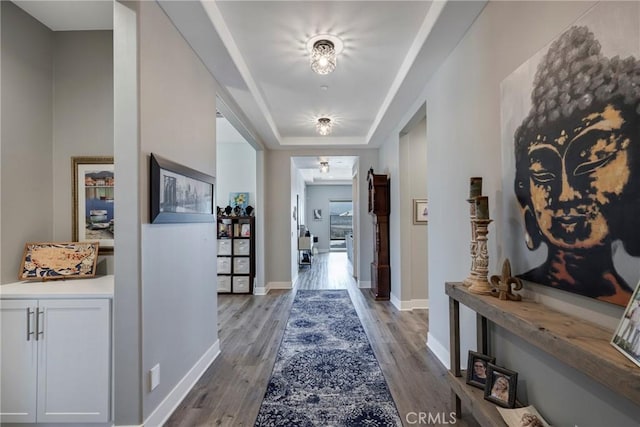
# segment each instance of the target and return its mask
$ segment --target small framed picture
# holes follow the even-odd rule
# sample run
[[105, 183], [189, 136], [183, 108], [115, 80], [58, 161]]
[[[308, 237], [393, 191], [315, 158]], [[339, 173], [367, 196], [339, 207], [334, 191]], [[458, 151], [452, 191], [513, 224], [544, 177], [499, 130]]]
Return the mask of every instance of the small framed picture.
[[611, 341], [612, 345], [625, 356], [640, 367], [640, 282], [636, 288], [630, 299], [622, 317]]
[[115, 228], [114, 223], [114, 166], [113, 157], [96, 156], [98, 157], [72, 157], [72, 240], [75, 242], [98, 241], [100, 246], [100, 254], [113, 253]]
[[314, 209], [313, 212], [313, 219], [317, 221], [322, 220], [322, 210], [320, 209]]
[[496, 366], [492, 363], [489, 363], [487, 367], [487, 378], [485, 386], [484, 395], [485, 399], [505, 408], [515, 408], [517, 380], [517, 372]]
[[486, 384], [488, 363], [495, 363], [495, 358], [479, 353], [473, 351], [469, 351], [466, 383], [479, 388], [484, 389]]
[[427, 199], [413, 199], [413, 213], [414, 211], [413, 219], [413, 223], [417, 225], [418, 224], [427, 224], [427, 218], [428, 214], [427, 207]]

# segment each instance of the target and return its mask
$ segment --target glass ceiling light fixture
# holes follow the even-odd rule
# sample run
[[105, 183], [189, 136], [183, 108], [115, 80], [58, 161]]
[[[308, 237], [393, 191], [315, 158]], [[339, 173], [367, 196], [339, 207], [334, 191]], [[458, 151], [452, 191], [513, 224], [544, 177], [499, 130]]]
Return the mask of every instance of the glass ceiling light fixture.
[[320, 164], [320, 169], [319, 169], [321, 173], [328, 173], [329, 171], [329, 163], [326, 161], [321, 161]]
[[319, 134], [323, 136], [329, 135], [331, 133], [332, 129], [332, 124], [331, 119], [326, 117], [318, 118], [318, 119], [316, 123], [316, 129]]
[[321, 75], [325, 75], [330, 73], [335, 70], [337, 57], [342, 51], [344, 46], [341, 39], [336, 36], [328, 34], [319, 34], [307, 40], [306, 44], [306, 48], [310, 56], [310, 63], [313, 71]]
[[324, 40], [319, 40], [314, 43], [310, 59], [312, 70], [318, 74], [325, 75], [330, 73], [336, 69], [336, 53], [334, 45], [331, 41], [322, 39]]

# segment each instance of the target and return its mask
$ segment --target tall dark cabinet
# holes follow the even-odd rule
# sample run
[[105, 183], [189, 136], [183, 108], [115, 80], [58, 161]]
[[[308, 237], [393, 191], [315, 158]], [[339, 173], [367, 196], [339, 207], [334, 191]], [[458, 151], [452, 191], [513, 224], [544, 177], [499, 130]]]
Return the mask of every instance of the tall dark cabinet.
[[375, 174], [371, 168], [367, 176], [368, 182], [368, 212], [373, 217], [374, 245], [373, 261], [371, 264], [371, 292], [376, 300], [390, 300], [390, 275], [389, 234], [390, 194], [390, 181], [388, 176], [384, 174]]

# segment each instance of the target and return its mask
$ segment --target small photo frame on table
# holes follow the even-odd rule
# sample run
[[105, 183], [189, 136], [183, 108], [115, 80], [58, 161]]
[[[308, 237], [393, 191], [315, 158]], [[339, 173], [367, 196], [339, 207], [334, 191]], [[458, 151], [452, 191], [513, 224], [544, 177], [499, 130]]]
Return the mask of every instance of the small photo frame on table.
[[469, 351], [466, 383], [478, 388], [484, 389], [486, 384], [488, 365], [495, 363], [495, 358], [479, 353], [473, 351]]
[[214, 192], [215, 178], [211, 176], [153, 154], [150, 155], [150, 183], [150, 223], [206, 223], [215, 221]]
[[99, 242], [101, 255], [113, 253], [114, 241], [114, 170], [113, 157], [101, 156], [71, 158], [72, 176], [72, 240], [76, 242], [95, 241]]
[[99, 246], [99, 242], [36, 242], [34, 243], [26, 243], [18, 276], [18, 280], [38, 280], [42, 281], [81, 278], [95, 277]]
[[484, 396], [485, 399], [505, 408], [514, 408], [516, 399], [517, 376], [518, 376], [517, 372], [513, 371], [497, 366], [490, 362], [487, 367], [487, 381], [485, 385]]
[[626, 357], [640, 367], [640, 284], [639, 282], [629, 301], [612, 339], [611, 344]]
[[428, 220], [427, 199], [413, 199], [413, 222], [415, 225], [422, 224], [427, 224]]

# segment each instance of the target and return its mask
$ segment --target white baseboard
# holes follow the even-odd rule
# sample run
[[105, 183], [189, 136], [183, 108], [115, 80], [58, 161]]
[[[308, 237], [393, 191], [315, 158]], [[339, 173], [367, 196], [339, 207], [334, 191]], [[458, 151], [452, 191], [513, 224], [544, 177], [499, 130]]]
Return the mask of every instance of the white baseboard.
[[150, 415], [145, 421], [143, 425], [153, 427], [163, 425], [184, 398], [207, 369], [220, 353], [220, 342], [218, 339], [203, 355]]
[[413, 299], [412, 301], [411, 299], [412, 309], [428, 309], [429, 307], [429, 299]]
[[266, 287], [254, 287], [254, 291], [253, 294], [257, 296], [263, 296], [267, 294], [268, 290], [268, 288]]
[[266, 287], [267, 291], [267, 292], [272, 289], [292, 289], [292, 283], [290, 282], [269, 282]]
[[364, 281], [358, 280], [358, 287], [361, 288], [371, 288], [371, 281]]
[[398, 310], [403, 311], [411, 311], [415, 309], [428, 309], [429, 301], [428, 299], [417, 299], [402, 301], [398, 299], [395, 295], [391, 294], [391, 299], [390, 297], [391, 302]]
[[450, 368], [450, 352], [448, 348], [444, 346], [429, 332], [427, 338], [426, 345], [445, 367], [448, 371]]
[[397, 309], [401, 311], [406, 311], [411, 309], [409, 308], [403, 307], [402, 301], [401, 301], [393, 294], [391, 294], [390, 297], [390, 301], [393, 306]]

